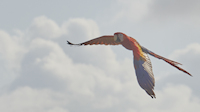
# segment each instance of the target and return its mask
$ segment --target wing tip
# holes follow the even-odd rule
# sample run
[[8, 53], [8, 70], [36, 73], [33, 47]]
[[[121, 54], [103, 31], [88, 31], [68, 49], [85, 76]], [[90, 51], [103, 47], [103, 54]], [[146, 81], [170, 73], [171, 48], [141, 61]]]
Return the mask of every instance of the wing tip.
[[83, 44], [74, 44], [68, 41], [67, 40], [67, 44], [70, 45], [77, 45], [81, 46]]
[[67, 40], [67, 44], [71, 45], [75, 45], [74, 44], [68, 41]]
[[155, 95], [151, 95], [152, 100], [153, 99], [156, 99], [156, 96]]
[[149, 91], [147, 91], [145, 90], [148, 95], [153, 99], [156, 99], [156, 96], [153, 90]]

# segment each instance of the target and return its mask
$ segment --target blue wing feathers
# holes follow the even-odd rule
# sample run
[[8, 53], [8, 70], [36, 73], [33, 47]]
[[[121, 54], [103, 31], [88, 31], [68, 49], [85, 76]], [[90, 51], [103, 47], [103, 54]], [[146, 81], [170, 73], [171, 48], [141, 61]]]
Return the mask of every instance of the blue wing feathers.
[[155, 98], [155, 94], [153, 90], [154, 88], [155, 81], [153, 73], [152, 68], [151, 62], [147, 54], [145, 52], [144, 54], [144, 58], [146, 59], [142, 60], [134, 60], [134, 62], [135, 70], [138, 82], [141, 87], [142, 88], [153, 98]]

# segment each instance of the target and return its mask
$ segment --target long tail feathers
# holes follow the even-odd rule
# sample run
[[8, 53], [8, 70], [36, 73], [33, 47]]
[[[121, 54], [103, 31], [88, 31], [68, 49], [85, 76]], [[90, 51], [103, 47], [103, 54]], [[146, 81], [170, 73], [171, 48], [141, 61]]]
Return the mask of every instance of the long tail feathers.
[[166, 62], [175, 67], [181, 71], [182, 71], [187, 74], [191, 76], [192, 76], [190, 73], [183, 69], [179, 67], [175, 64], [167, 60], [163, 60]]
[[190, 73], [183, 69], [177, 66], [178, 65], [182, 65], [182, 64], [172, 60], [166, 58], [156, 54], [149, 50], [144, 47], [141, 46], [143, 52], [147, 53], [159, 59], [161, 59], [173, 66], [180, 70], [181, 71], [182, 71], [187, 74], [191, 76], [192, 76]]

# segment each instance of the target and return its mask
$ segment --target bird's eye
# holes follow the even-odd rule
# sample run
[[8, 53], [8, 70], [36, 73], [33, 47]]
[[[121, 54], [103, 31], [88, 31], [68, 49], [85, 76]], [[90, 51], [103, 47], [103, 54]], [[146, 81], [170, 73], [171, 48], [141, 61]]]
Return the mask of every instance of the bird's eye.
[[117, 35], [114, 35], [114, 41], [117, 41]]

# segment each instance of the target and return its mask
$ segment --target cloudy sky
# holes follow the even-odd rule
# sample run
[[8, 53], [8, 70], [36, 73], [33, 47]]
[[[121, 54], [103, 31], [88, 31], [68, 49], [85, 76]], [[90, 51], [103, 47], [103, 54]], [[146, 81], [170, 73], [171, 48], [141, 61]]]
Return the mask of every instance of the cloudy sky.
[[[146, 111], [155, 112], [177, 112], [200, 111], [200, 32], [200, 0], [98, 0], [50, 0], [35, 0], [31, 2], [24, 0], [1, 0], [0, 9], [1, 18], [0, 19], [0, 102], [0, 111], [5, 112], [105, 112], [142, 112]], [[136, 39], [142, 45], [158, 54], [182, 63], [182, 67], [193, 75], [193, 78], [176, 69], [163, 61], [150, 57], [153, 65], [153, 70], [156, 81], [155, 88], [156, 99], [152, 99], [144, 90], [140, 88], [137, 82], [133, 65], [133, 59], [132, 52], [125, 49], [121, 46], [84, 46], [80, 47], [70, 46], [66, 44], [66, 40], [76, 43], [78, 43], [104, 35], [111, 35], [117, 32], [122, 32]]]

